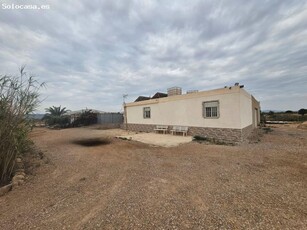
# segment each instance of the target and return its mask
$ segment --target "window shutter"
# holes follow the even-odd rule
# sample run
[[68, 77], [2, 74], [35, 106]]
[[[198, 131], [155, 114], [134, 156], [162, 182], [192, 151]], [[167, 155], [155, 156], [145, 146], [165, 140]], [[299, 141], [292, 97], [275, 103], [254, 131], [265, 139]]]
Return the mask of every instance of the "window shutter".
[[219, 103], [217, 101], [214, 101], [210, 102], [205, 102], [205, 107], [218, 107]]

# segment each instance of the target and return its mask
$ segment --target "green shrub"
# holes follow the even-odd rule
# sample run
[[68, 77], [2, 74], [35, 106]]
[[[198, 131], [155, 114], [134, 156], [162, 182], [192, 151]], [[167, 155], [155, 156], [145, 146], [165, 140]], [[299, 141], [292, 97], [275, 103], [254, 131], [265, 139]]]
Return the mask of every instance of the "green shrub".
[[74, 127], [79, 126], [86, 126], [94, 124], [98, 123], [97, 122], [97, 114], [95, 113], [91, 110], [84, 110], [80, 115], [79, 117], [75, 119], [71, 125]]
[[54, 127], [52, 126], [57, 126], [61, 128], [66, 128], [70, 126], [70, 117], [68, 116], [64, 116], [50, 115], [49, 114], [48, 119], [45, 119], [45, 123], [49, 126]]

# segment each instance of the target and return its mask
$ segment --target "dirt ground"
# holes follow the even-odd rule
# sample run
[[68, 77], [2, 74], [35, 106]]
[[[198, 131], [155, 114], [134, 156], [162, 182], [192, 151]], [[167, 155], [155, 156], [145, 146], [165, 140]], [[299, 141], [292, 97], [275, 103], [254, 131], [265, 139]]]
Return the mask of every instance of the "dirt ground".
[[[25, 184], [0, 198], [0, 229], [275, 229], [307, 229], [307, 131], [298, 129], [294, 126], [275, 126], [272, 131], [262, 136], [260, 142], [238, 146], [211, 145], [192, 142], [169, 148], [155, 147], [138, 142], [116, 139], [113, 135], [121, 135], [119, 130], [96, 130], [92, 128], [81, 128], [58, 130], [36, 129], [32, 135], [34, 141], [49, 158], [49, 162], [37, 168], [34, 175], [28, 175]], [[87, 137], [109, 137], [110, 144], [91, 147], [79, 146], [71, 142], [77, 139], [81, 139]]]

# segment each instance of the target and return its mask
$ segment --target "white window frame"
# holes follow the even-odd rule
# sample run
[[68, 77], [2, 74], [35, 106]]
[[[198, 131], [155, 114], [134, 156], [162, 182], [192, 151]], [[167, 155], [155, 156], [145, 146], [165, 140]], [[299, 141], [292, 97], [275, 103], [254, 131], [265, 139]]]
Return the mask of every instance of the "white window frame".
[[[202, 104], [202, 109], [203, 117], [207, 119], [218, 119], [220, 116], [220, 110], [219, 108], [220, 104], [218, 100], [213, 100], [215, 101], [204, 101]], [[218, 104], [216, 106], [212, 106], [212, 104], [216, 104], [214, 103]], [[207, 103], [207, 107], [206, 105]]]
[[143, 118], [146, 119], [150, 119], [151, 117], [151, 108], [149, 107], [143, 107]]

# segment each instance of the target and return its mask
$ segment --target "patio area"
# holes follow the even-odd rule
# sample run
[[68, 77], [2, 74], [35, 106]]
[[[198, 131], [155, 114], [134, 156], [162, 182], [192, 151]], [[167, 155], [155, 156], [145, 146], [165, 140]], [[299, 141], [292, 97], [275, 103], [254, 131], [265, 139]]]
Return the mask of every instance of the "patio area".
[[117, 138], [130, 140], [137, 141], [148, 144], [156, 146], [169, 147], [173, 147], [177, 146], [181, 144], [187, 143], [192, 141], [192, 136], [173, 135], [169, 134], [148, 133], [137, 133], [129, 132], [128, 134], [117, 136]]

